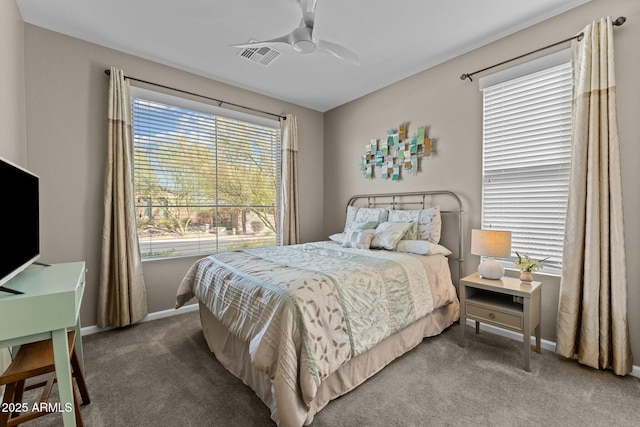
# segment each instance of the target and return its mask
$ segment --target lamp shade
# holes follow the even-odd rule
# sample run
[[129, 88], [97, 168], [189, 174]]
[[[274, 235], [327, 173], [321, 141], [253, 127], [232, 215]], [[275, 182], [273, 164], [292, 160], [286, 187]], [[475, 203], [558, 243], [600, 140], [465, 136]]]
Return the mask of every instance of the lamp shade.
[[473, 229], [471, 239], [471, 254], [490, 257], [511, 257], [511, 231], [495, 230], [487, 230]]
[[471, 254], [487, 257], [478, 267], [478, 272], [482, 278], [496, 280], [501, 278], [504, 274], [504, 267], [492, 258], [495, 257], [509, 257], [511, 254], [511, 232], [499, 230], [488, 230], [472, 229]]

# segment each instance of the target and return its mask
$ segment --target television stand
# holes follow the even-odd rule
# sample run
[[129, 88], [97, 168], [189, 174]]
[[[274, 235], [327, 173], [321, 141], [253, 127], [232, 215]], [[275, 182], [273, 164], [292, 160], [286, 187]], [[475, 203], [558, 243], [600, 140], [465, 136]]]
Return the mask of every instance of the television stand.
[[51, 265], [52, 264], [48, 264], [37, 261], [34, 261], [32, 264], [41, 266], [50, 267]]
[[0, 287], [0, 292], [4, 292], [13, 294], [17, 295], [24, 294], [24, 292], [8, 288], [4, 287]]

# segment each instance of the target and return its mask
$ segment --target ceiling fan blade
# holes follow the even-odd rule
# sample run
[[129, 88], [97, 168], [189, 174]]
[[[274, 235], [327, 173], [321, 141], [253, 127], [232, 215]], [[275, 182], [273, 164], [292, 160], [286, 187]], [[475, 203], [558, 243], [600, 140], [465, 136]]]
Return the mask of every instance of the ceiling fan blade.
[[317, 4], [317, 0], [298, 0], [298, 2], [303, 12], [308, 12], [315, 13], [315, 11]]
[[301, 26], [303, 23], [308, 27], [313, 28], [315, 19], [315, 11], [317, 3], [317, 0], [298, 0], [298, 2], [302, 12], [302, 17]]
[[240, 44], [236, 44], [230, 45], [231, 47], [242, 48], [247, 48], [269, 46], [275, 44], [281, 44], [292, 45], [293, 43], [291, 33], [286, 35], [272, 39], [263, 41], [258, 41]]
[[334, 43], [322, 40], [319, 40], [316, 45], [316, 50], [327, 52], [338, 58], [346, 61], [355, 65], [359, 65], [359, 59], [357, 55], [353, 52], [345, 47]]

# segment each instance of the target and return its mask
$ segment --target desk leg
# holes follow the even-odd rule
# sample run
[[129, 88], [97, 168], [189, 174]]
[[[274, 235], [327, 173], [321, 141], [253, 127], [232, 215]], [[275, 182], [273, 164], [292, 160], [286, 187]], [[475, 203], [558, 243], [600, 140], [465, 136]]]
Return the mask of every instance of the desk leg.
[[73, 387], [71, 371], [70, 358], [68, 347], [67, 334], [66, 329], [52, 330], [52, 338], [56, 371], [56, 377], [57, 379], [62, 409], [63, 422], [65, 427], [76, 427], [73, 394]]

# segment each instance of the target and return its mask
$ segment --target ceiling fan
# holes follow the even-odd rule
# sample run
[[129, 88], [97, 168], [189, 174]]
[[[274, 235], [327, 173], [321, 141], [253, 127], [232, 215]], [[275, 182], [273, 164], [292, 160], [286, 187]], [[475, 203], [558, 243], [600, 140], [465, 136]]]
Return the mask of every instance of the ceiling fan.
[[285, 35], [269, 40], [251, 42], [243, 44], [230, 45], [239, 48], [250, 48], [282, 44], [291, 46], [293, 50], [299, 53], [306, 54], [316, 51], [325, 52], [329, 53], [340, 59], [356, 65], [360, 63], [356, 54], [345, 47], [338, 44], [317, 38], [314, 33], [315, 11], [318, 0], [296, 0], [302, 11], [302, 18], [300, 24], [291, 32]]

